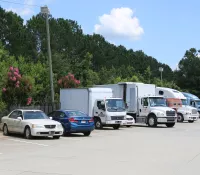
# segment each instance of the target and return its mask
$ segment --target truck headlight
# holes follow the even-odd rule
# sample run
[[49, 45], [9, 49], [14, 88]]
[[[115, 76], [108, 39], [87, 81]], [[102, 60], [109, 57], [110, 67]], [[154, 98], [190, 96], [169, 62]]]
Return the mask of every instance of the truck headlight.
[[44, 128], [44, 125], [32, 124], [32, 128]]
[[158, 111], [157, 116], [161, 116], [164, 117], [165, 116], [164, 113], [160, 112], [159, 113]]

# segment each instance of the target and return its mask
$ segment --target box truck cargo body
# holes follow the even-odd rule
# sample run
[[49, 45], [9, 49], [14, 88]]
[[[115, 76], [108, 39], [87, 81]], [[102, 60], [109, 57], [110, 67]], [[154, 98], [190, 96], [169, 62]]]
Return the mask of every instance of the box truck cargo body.
[[[188, 105], [187, 100], [187, 98], [179, 91], [171, 88], [161, 87], [156, 87], [156, 95], [161, 95], [167, 99], [169, 103], [170, 99], [177, 99], [181, 100], [181, 104], [178, 103], [177, 114], [177, 121], [180, 122], [187, 121], [191, 123], [192, 123], [198, 119], [199, 118], [199, 114], [197, 109]], [[175, 101], [174, 103], [174, 107], [176, 105]], [[168, 105], [169, 107], [169, 104]]]
[[127, 114], [133, 116], [135, 119], [136, 123], [145, 123], [149, 125], [150, 126], [157, 126], [157, 124], [164, 124], [168, 127], [172, 127], [175, 125], [176, 119], [176, 115], [175, 110], [172, 109], [166, 106], [166, 100], [161, 96], [156, 96], [155, 93], [156, 86], [153, 84], [136, 83], [132, 82], [120, 82], [122, 83], [115, 84], [99, 85], [95, 85], [95, 87], [100, 87], [111, 88], [115, 97], [121, 98], [125, 101], [127, 108]]
[[108, 88], [71, 88], [69, 89], [61, 89], [60, 92], [60, 96], [61, 108], [64, 109], [70, 109], [79, 110], [84, 112], [90, 116], [95, 118], [94, 119], [95, 123], [95, 127], [98, 129], [102, 128], [104, 126], [110, 126], [114, 128], [114, 129], [118, 129], [125, 118], [126, 115], [125, 104], [122, 98], [113, 98], [113, 93], [112, 89]]

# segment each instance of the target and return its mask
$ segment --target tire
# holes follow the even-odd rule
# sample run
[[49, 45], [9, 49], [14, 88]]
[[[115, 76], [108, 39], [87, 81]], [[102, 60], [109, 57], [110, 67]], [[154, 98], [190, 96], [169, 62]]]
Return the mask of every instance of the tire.
[[6, 124], [4, 124], [3, 129], [3, 134], [4, 136], [8, 136], [9, 134], [8, 128]]
[[187, 122], [192, 123], [194, 122], [194, 120], [190, 120]]
[[53, 139], [60, 139], [60, 136], [53, 136]]
[[120, 128], [120, 125], [114, 125], [113, 128], [114, 129], [116, 130]]
[[82, 133], [85, 135], [83, 136], [89, 136], [91, 133], [91, 131], [86, 132]]
[[174, 127], [175, 123], [168, 123], [165, 125], [169, 128]]
[[147, 123], [149, 127], [156, 127], [157, 125], [157, 120], [155, 115], [150, 115], [148, 118], [148, 122]]
[[95, 119], [95, 129], [102, 129], [103, 127], [100, 119]]
[[28, 139], [32, 139], [32, 137], [30, 127], [26, 127], [24, 133], [25, 138]]
[[128, 127], [132, 127], [129, 125], [125, 126]]
[[184, 118], [182, 114], [178, 113], [177, 116], [177, 122], [183, 122], [184, 120]]

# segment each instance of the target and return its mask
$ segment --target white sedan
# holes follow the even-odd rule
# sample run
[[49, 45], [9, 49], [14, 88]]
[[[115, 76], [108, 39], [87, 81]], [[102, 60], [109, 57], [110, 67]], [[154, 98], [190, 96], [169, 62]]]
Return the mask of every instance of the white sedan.
[[126, 114], [125, 119], [122, 123], [122, 126], [125, 126], [130, 127], [134, 125], [135, 121], [133, 117], [129, 115], [127, 115]]
[[26, 137], [24, 138], [30, 139], [34, 136], [53, 136], [54, 139], [59, 139], [60, 137], [63, 133], [63, 128], [61, 124], [60, 123], [50, 119], [43, 111], [39, 110], [24, 110], [18, 109], [20, 110], [15, 110], [11, 112], [8, 116], [4, 116], [2, 119], [2, 125], [3, 134], [5, 135], [9, 135], [9, 133], [17, 133], [22, 134]]

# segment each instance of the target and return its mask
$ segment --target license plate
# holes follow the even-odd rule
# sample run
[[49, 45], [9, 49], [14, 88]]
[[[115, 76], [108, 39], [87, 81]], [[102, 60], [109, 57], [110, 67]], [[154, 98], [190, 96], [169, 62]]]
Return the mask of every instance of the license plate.
[[132, 122], [127, 122], [127, 124], [132, 124]]
[[86, 121], [81, 121], [81, 123], [86, 123]]
[[49, 134], [50, 135], [54, 135], [55, 132], [54, 131], [50, 131]]
[[119, 123], [118, 124], [122, 122], [120, 121], [115, 121], [115, 123]]

